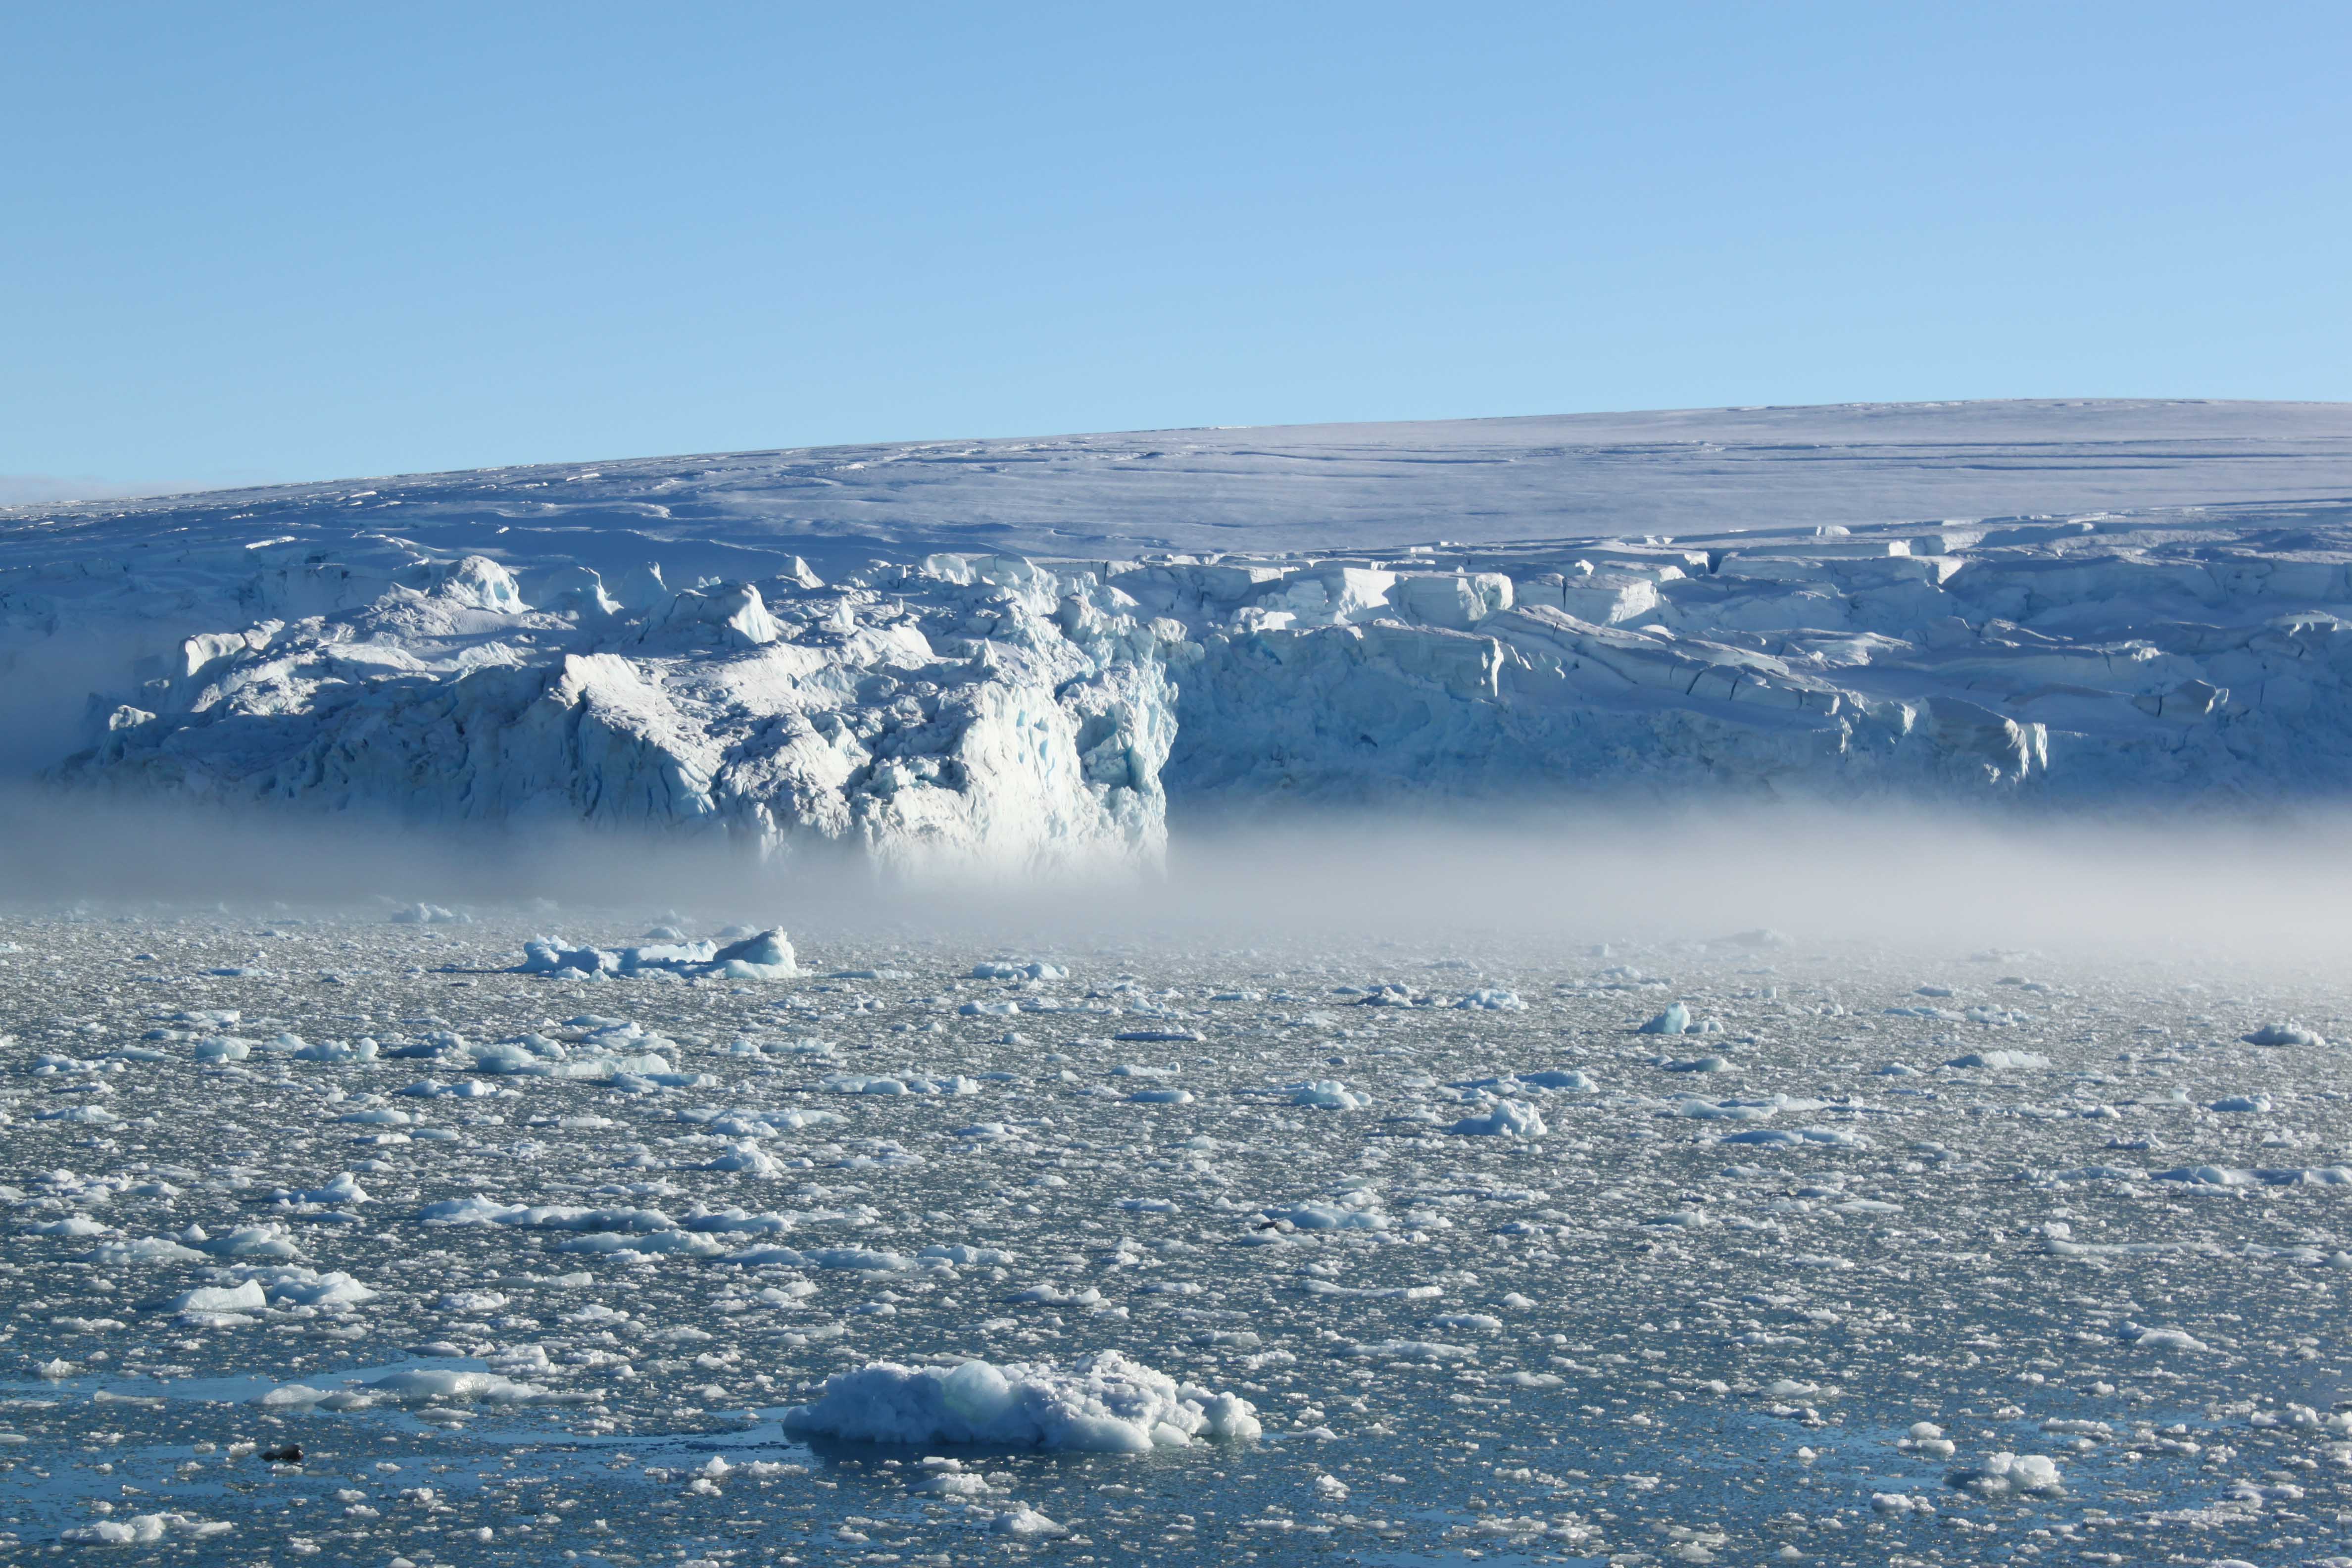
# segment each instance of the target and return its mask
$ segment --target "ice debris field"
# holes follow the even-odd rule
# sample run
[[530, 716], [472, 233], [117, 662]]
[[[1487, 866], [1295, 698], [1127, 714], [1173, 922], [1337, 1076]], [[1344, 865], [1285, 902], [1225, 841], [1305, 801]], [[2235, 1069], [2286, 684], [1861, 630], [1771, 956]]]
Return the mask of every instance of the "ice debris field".
[[[1131, 1563], [2352, 1564], [2352, 991], [2340, 961], [2339, 838], [2255, 831], [2219, 879], [2167, 880], [2194, 836], [2173, 816], [2103, 862], [1957, 832], [1961, 819], [2095, 825], [2104, 814], [2338, 807], [2352, 752], [2352, 407], [2315, 405], [2053, 402], [1786, 409], [959, 442], [547, 467], [0, 512], [0, 1559], [257, 1564]], [[1842, 845], [1776, 851], [1727, 801], [1825, 806], [1852, 865], [1783, 931], [1755, 918]], [[1508, 854], [1476, 868], [1415, 826], [1326, 812], [1399, 805], [1500, 828]], [[643, 897], [632, 882], [664, 841], [769, 876]], [[541, 901], [484, 845], [556, 844], [576, 891]], [[1284, 854], [1203, 862], [1193, 848], [1223, 819], [1255, 819]], [[150, 802], [226, 809], [136, 843], [113, 829]], [[231, 821], [192, 896], [138, 890]], [[1196, 918], [1148, 927], [1189, 858]]]
[[[2339, 973], [2263, 981], [2163, 964], [1812, 945], [1767, 932], [1596, 951], [1021, 949], [593, 924], [603, 941], [559, 946], [530, 924], [346, 916], [257, 921], [212, 915], [20, 917], [0, 926], [7, 1247], [0, 1268], [0, 1531], [21, 1560], [115, 1544], [187, 1562], [445, 1563], [1289, 1562], [2340, 1563], [2352, 1501], [2344, 1295], [2352, 1277], [2352, 995]], [[733, 978], [714, 952], [761, 945], [761, 977]]]

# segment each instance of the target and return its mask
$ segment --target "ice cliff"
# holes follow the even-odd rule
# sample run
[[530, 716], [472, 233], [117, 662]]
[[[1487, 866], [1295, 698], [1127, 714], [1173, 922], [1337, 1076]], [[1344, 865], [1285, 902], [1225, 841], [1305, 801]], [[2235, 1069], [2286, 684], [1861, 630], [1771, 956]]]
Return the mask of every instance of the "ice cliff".
[[[1090, 607], [1113, 596], [1096, 581], [1009, 560], [941, 575], [891, 565], [830, 586], [802, 567], [782, 577], [669, 587], [653, 564], [612, 585], [583, 567], [535, 605], [504, 566], [484, 556], [436, 561], [368, 539], [322, 559], [307, 547], [257, 546], [230, 575], [212, 553], [173, 557], [155, 573], [126, 572], [79, 610], [87, 617], [220, 616], [225, 623], [142, 660], [93, 708], [94, 743], [55, 764], [64, 784], [173, 791], [219, 798], [388, 810], [415, 818], [507, 819], [549, 816], [714, 830], [772, 847], [852, 842], [887, 858], [936, 855], [1017, 859], [1155, 851], [1165, 835], [1160, 772], [1173, 731], [1165, 663], [1147, 626]], [[192, 600], [171, 583], [212, 573], [227, 578]], [[99, 644], [110, 640], [59, 609]]]
[[[1908, 795], [2020, 802], [2295, 797], [2340, 793], [2352, 743], [2352, 503], [2326, 492], [2352, 481], [2352, 412], [2273, 405], [1996, 405], [1933, 411], [1798, 411], [1738, 442], [1570, 442], [1516, 420], [1336, 433], [1225, 432], [955, 447], [960, 479], [876, 480], [875, 470], [934, 462], [942, 447], [770, 456], [763, 491], [751, 458], [532, 470], [0, 512], [0, 691], [10, 768], [60, 785], [487, 821], [548, 816], [721, 832], [771, 848], [850, 845], [879, 857], [1031, 863], [1157, 852], [1174, 808], [1476, 795]], [[1627, 467], [1675, 486], [1746, 463], [1744, 481], [1689, 492], [1687, 528], [1557, 527]], [[2008, 496], [2034, 481], [2053, 503], [2030, 514], [1920, 522], [1908, 507]], [[1776, 475], [1789, 437], [1809, 433], [1857, 493]], [[1443, 497], [1448, 538], [1372, 509], [1385, 464], [1400, 498]], [[1104, 478], [1182, 448], [1197, 484]], [[1486, 500], [1506, 522], [1460, 528]], [[2080, 506], [2121, 486], [2140, 504]]]

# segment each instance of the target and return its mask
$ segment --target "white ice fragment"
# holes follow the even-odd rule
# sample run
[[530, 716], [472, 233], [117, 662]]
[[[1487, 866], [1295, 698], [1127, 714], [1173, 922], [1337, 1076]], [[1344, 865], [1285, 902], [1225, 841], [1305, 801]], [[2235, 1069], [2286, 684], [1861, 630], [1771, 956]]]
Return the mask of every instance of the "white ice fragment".
[[2324, 1037], [2305, 1026], [2290, 1023], [2273, 1023], [2265, 1025], [2239, 1037], [2246, 1043], [2265, 1047], [2323, 1047], [2327, 1043]]
[[2052, 1064], [2049, 1058], [2032, 1052], [1998, 1049], [1986, 1052], [1969, 1052], [1950, 1059], [1945, 1065], [1953, 1068], [1994, 1070], [1999, 1071], [2047, 1069]]
[[234, 1528], [228, 1521], [205, 1521], [176, 1511], [135, 1514], [121, 1520], [101, 1519], [86, 1525], [68, 1527], [60, 1532], [60, 1539], [69, 1543], [109, 1546], [153, 1545], [174, 1534], [203, 1540], [226, 1533]]
[[2039, 1496], [2055, 1495], [2063, 1490], [2063, 1481], [2054, 1460], [2047, 1457], [2003, 1451], [1990, 1455], [1979, 1464], [1953, 1470], [1947, 1478], [1949, 1485], [1991, 1498], [2014, 1493]]
[[2152, 1173], [2152, 1180], [2179, 1183], [2195, 1186], [2235, 1187], [2253, 1184], [2256, 1177], [2249, 1171], [2207, 1164], [2190, 1167], [2179, 1167]]
[[714, 957], [718, 977], [735, 980], [777, 980], [795, 977], [800, 973], [795, 952], [782, 929], [764, 931], [719, 949]]
[[1017, 1504], [1013, 1509], [997, 1513], [989, 1527], [992, 1532], [1027, 1539], [1062, 1536], [1070, 1533], [1067, 1528], [1025, 1504]]
[[1048, 981], [1067, 979], [1067, 970], [1042, 962], [999, 962], [976, 963], [971, 972], [971, 978], [995, 980], [1022, 980]]
[[357, 1305], [375, 1299], [381, 1293], [342, 1271], [320, 1272], [300, 1264], [242, 1268], [247, 1282], [260, 1287], [270, 1304], [336, 1309]]
[[1526, 1101], [1506, 1099], [1496, 1100], [1481, 1114], [1461, 1118], [1446, 1130], [1454, 1134], [1512, 1137], [1533, 1137], [1544, 1135], [1549, 1129], [1533, 1104]]
[[102, 1243], [82, 1258], [84, 1261], [106, 1267], [147, 1266], [203, 1261], [206, 1255], [166, 1237], [152, 1237]]
[[1508, 1011], [1525, 1011], [1528, 1005], [1514, 990], [1487, 988], [1472, 991], [1455, 1001], [1453, 1006], [1461, 1010]]
[[390, 1402], [415, 1405], [475, 1401], [501, 1404], [576, 1403], [585, 1401], [585, 1394], [552, 1394], [541, 1387], [488, 1372], [412, 1367], [364, 1385]]
[[86, 1215], [76, 1214], [56, 1221], [30, 1223], [19, 1227], [23, 1234], [49, 1237], [84, 1238], [106, 1234], [110, 1227]]
[[1367, 1186], [1343, 1191], [1330, 1201], [1311, 1200], [1261, 1210], [1265, 1222], [1309, 1230], [1345, 1229], [1357, 1230], [1378, 1230], [1390, 1228], [1393, 1221], [1382, 1211], [1379, 1193]]
[[940, 1245], [925, 1246], [918, 1254], [919, 1260], [929, 1261], [935, 1260], [967, 1267], [1008, 1267], [1018, 1261], [1014, 1253], [1000, 1248], [978, 1247], [964, 1244]]
[[1261, 1431], [1248, 1401], [1182, 1384], [1111, 1350], [1080, 1360], [1066, 1373], [1053, 1363], [995, 1364], [972, 1359], [951, 1369], [877, 1363], [828, 1378], [816, 1403], [786, 1411], [786, 1429], [854, 1440], [930, 1446], [948, 1444], [1113, 1452], [1142, 1452], [1202, 1438], [1249, 1438]]
[[353, 1172], [343, 1172], [318, 1188], [308, 1190], [281, 1190], [275, 1194], [277, 1201], [297, 1205], [360, 1205], [373, 1201], [360, 1186]]
[[1861, 1135], [1840, 1129], [1812, 1127], [1795, 1129], [1756, 1129], [1725, 1136], [1717, 1142], [1727, 1144], [1777, 1147], [1824, 1146], [1836, 1147], [1863, 1147], [1868, 1141]]
[[1519, 1088], [1566, 1092], [1588, 1092], [1595, 1087], [1592, 1080], [1583, 1072], [1566, 1069], [1547, 1069], [1539, 1071], [1514, 1075]]
[[262, 1286], [256, 1281], [247, 1280], [234, 1286], [199, 1287], [183, 1293], [170, 1301], [168, 1310], [184, 1314], [201, 1315], [218, 1315], [249, 1313], [262, 1310], [268, 1304]]

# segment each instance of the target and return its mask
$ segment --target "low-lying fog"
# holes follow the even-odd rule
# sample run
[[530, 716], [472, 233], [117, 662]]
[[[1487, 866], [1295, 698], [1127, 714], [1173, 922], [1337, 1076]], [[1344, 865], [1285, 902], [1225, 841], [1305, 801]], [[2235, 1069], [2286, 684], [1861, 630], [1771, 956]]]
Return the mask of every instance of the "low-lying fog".
[[2337, 811], [2029, 816], [1874, 805], [1675, 807], [1465, 803], [1445, 812], [1291, 814], [1173, 833], [1165, 857], [1141, 863], [881, 865], [823, 843], [771, 856], [716, 834], [653, 836], [551, 822], [445, 830], [358, 816], [239, 814], [226, 809], [20, 794], [0, 805], [0, 902], [16, 909], [129, 902], [354, 910], [422, 901], [524, 911], [669, 910], [814, 931], [889, 928], [989, 940], [1082, 936], [1139, 941], [1501, 940], [1517, 945], [1627, 938], [1706, 941], [1759, 927], [1815, 940], [1882, 942], [1925, 948], [2032, 943], [2112, 953], [2217, 950], [2242, 963], [2330, 961], [2352, 937], [2352, 817]]

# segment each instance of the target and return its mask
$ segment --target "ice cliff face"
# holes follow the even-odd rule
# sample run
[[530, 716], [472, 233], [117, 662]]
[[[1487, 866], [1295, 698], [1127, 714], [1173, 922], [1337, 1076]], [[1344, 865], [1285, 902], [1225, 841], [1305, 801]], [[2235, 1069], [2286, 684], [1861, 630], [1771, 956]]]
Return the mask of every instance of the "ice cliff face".
[[1128, 617], [1084, 613], [1107, 596], [1098, 584], [1011, 561], [930, 574], [888, 566], [830, 587], [803, 568], [782, 578], [669, 588], [654, 565], [613, 586], [582, 568], [548, 601], [534, 606], [504, 567], [484, 557], [402, 562], [381, 545], [330, 560], [258, 558], [249, 576], [189, 605], [143, 576], [126, 576], [65, 620], [242, 610], [227, 628], [188, 634], [93, 717], [104, 732], [53, 770], [62, 783], [333, 807], [374, 807], [421, 819], [566, 818], [721, 832], [769, 848], [852, 844], [887, 858], [938, 857], [1020, 861], [1157, 851], [1165, 833], [1160, 773], [1172, 732], [1164, 666], [1149, 633]]
[[[1228, 468], [1255, 476], [1270, 547], [1215, 552], [1137, 549], [1185, 530], [1179, 492], [1082, 528], [1045, 472], [1030, 524], [913, 527], [877, 560], [869, 529], [814, 570], [782, 543], [824, 532], [745, 518], [738, 465], [703, 485], [661, 478], [658, 527], [583, 514], [536, 492], [605, 477], [548, 471], [452, 479], [0, 515], [0, 681], [10, 767], [64, 784], [486, 821], [551, 816], [722, 833], [773, 849], [849, 845], [883, 858], [1029, 863], [1156, 853], [1176, 808], [1478, 795], [1894, 795], [2010, 801], [2288, 797], [2340, 792], [2352, 748], [2352, 504], [2332, 500], [2128, 509], [1958, 523], [1792, 521], [1780, 490], [1759, 489], [1751, 523], [1725, 523], [1713, 501], [1692, 530], [1334, 549], [1301, 538], [1317, 482], [1283, 466], [1299, 456], [1254, 431], [1223, 437]], [[1461, 427], [1452, 505], [1526, 504], [1533, 464], [1562, 489], [1640, 452], [1497, 449], [1483, 423]], [[2340, 436], [2294, 427], [2299, 479], [2352, 456], [2352, 419]], [[2211, 482], [2206, 455], [2172, 459], [2183, 488]], [[1224, 515], [1247, 510], [1229, 474], [1211, 490]], [[986, 464], [977, 494], [1003, 508], [1005, 474]], [[1329, 496], [1342, 511], [1369, 493], [1360, 473]], [[787, 466], [795, 509], [811, 457]], [[2163, 465], [2136, 431], [2129, 461]], [[874, 462], [835, 464], [850, 489]], [[1918, 495], [1885, 479], [1888, 507]]]
[[1181, 672], [1170, 786], [1181, 797], [1633, 795], [1707, 792], [1840, 797], [1875, 794], [2027, 802], [2299, 796], [2339, 791], [2352, 751], [2352, 582], [2347, 579], [2352, 508], [2327, 506], [2222, 517], [2200, 513], [1539, 546], [1415, 559], [1182, 570], [1162, 568], [1112, 576], [1148, 606], [1191, 620], [1203, 653]]

